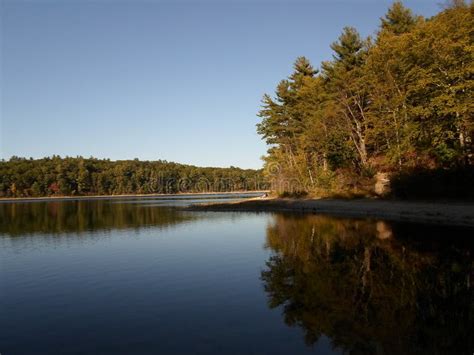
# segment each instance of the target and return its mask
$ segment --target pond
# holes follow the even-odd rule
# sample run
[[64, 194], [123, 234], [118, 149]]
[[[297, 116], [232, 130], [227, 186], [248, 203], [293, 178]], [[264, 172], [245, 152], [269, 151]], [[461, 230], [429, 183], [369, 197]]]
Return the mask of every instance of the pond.
[[161, 198], [0, 203], [0, 308], [1, 316], [0, 351], [1, 355], [18, 354], [301, 354], [307, 353], [330, 354], [415, 354], [472, 353], [474, 349], [474, 242], [472, 229], [448, 228], [370, 220], [343, 219], [311, 214], [204, 212], [185, 212], [178, 207], [199, 201], [192, 196], [186, 199]]

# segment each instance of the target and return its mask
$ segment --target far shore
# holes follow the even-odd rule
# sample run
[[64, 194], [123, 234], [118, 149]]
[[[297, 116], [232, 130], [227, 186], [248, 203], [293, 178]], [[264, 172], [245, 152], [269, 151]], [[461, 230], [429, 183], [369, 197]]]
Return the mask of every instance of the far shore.
[[132, 194], [110, 195], [92, 195], [70, 196], [54, 196], [30, 197], [0, 198], [0, 203], [5, 202], [18, 202], [41, 201], [52, 201], [75, 200], [92, 200], [125, 199], [144, 198], [163, 197], [205, 195], [233, 195], [256, 194], [264, 194], [270, 192], [266, 190], [246, 191], [212, 192], [193, 192], [161, 194]]
[[474, 227], [474, 202], [439, 201], [435, 202], [368, 199], [345, 200], [331, 199], [297, 199], [269, 198], [261, 199], [257, 198], [243, 201], [223, 203], [195, 204], [184, 209], [190, 211], [217, 211], [280, 212], [301, 212], [353, 218], [370, 218], [394, 221], [470, 227]]

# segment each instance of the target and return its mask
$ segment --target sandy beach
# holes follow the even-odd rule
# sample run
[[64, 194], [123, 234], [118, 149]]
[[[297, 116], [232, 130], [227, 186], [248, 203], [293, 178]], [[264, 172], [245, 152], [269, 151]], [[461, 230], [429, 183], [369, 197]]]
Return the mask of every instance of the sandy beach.
[[195, 211], [240, 211], [263, 212], [297, 212], [325, 214], [344, 217], [361, 218], [377, 218], [392, 221], [398, 221], [469, 227], [474, 227], [474, 202], [454, 202], [450, 201], [440, 202], [399, 201], [389, 200], [364, 199], [356, 200], [316, 199], [291, 199], [270, 198], [266, 199], [253, 199], [239, 202], [219, 203], [193, 205], [186, 210]]

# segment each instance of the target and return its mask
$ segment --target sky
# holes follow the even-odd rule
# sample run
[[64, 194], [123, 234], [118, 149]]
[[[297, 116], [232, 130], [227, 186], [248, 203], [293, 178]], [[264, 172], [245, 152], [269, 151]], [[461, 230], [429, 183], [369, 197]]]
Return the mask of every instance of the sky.
[[[0, 0], [0, 158], [7, 159], [13, 155], [36, 158], [53, 155], [107, 158], [114, 160], [128, 159], [155, 160], [160, 159], [201, 166], [259, 168], [267, 148], [255, 131], [255, 126], [259, 121], [257, 114], [264, 93], [272, 94], [278, 82], [291, 74], [293, 61], [304, 54], [317, 68], [321, 61], [331, 59], [330, 44], [336, 40], [344, 26], [354, 26], [365, 36], [374, 33], [391, 2], [383, 0], [308, 1], [288, 0], [236, 0], [184, 1], [146, 0], [124, 1], [103, 0], [89, 1]], [[403, 2], [416, 13], [429, 17], [440, 11], [439, 1], [413, 0]]]

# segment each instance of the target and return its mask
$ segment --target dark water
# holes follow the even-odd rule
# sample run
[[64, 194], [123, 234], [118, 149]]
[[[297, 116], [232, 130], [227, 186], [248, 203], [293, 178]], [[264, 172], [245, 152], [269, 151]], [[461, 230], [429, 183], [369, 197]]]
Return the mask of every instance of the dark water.
[[182, 202], [148, 199], [144, 200], [109, 201], [105, 200], [20, 203], [0, 203], [0, 351], [1, 355], [20, 354], [298, 354], [308, 353], [329, 354], [472, 354], [474, 347], [474, 235], [472, 230], [396, 224], [378, 221], [339, 219], [313, 215], [184, 212], [169, 206]]

